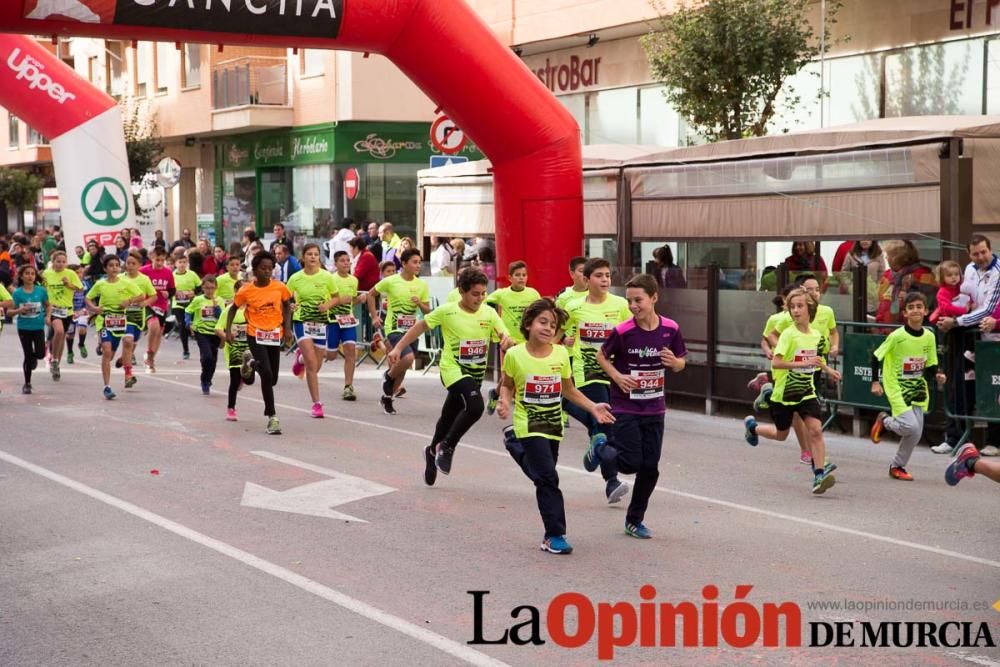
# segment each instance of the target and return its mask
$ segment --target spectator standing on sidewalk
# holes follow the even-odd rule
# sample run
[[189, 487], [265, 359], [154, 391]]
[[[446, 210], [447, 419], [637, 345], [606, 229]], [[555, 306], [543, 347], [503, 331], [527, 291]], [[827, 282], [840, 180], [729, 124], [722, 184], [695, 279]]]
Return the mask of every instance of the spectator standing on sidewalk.
[[[981, 234], [972, 234], [967, 247], [971, 261], [965, 269], [961, 292], [969, 296], [974, 307], [967, 315], [939, 318], [938, 327], [949, 335], [946, 347], [951, 362], [950, 367], [953, 371], [963, 367], [965, 359], [971, 358], [965, 353], [972, 351], [972, 338], [965, 331], [978, 329], [1000, 307], [1000, 258], [993, 252], [989, 238]], [[969, 414], [975, 403], [975, 381], [967, 379], [964, 383], [956, 381], [957, 386], [951, 397], [951, 410], [953, 414]], [[937, 453], [950, 453], [960, 439], [963, 428], [962, 421], [949, 419], [946, 430], [946, 441], [932, 449]], [[989, 423], [987, 429], [987, 445], [979, 452], [985, 456], [997, 456], [1000, 452], [1000, 424]]]

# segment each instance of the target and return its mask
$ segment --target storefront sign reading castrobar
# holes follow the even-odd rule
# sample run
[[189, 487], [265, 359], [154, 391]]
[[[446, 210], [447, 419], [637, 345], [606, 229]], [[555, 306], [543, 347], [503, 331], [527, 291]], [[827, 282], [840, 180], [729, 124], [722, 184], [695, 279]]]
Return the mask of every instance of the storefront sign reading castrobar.
[[569, 92], [584, 88], [601, 85], [599, 80], [601, 57], [582, 59], [574, 54], [566, 62], [553, 64], [550, 59], [546, 58], [544, 67], [539, 68], [534, 72], [541, 82], [553, 92]]
[[213, 30], [222, 32], [336, 38], [339, 33], [343, 17], [345, 0], [73, 0], [37, 0], [26, 4], [26, 18], [45, 19], [52, 17], [64, 17], [78, 21], [98, 23], [116, 23], [163, 28], [190, 29], [203, 29], [210, 24]]

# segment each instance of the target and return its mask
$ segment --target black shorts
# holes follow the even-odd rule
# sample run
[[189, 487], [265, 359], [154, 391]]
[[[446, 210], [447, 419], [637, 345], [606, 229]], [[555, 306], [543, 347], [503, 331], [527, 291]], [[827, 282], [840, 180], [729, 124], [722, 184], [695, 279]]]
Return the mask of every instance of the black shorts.
[[151, 308], [147, 308], [146, 323], [155, 318], [160, 324], [161, 328], [165, 327], [166, 321], [166, 315], [158, 313]]
[[[403, 338], [404, 334], [399, 332], [394, 332], [387, 335], [387, 339], [394, 350], [402, 338]], [[418, 353], [418, 342], [416, 341], [408, 346], [408, 349], [400, 349], [400, 357], [404, 356], [408, 353], [415, 355]]]
[[68, 333], [74, 329], [74, 318], [72, 314], [68, 316], [63, 318], [52, 318], [51, 322], [60, 321], [63, 325], [63, 329], [64, 333]]
[[792, 425], [794, 415], [797, 414], [803, 419], [811, 417], [821, 420], [822, 416], [822, 408], [816, 398], [811, 398], [797, 404], [792, 405], [788, 405], [775, 402], [770, 402], [770, 413], [775, 426], [780, 431], [786, 431], [790, 429]]

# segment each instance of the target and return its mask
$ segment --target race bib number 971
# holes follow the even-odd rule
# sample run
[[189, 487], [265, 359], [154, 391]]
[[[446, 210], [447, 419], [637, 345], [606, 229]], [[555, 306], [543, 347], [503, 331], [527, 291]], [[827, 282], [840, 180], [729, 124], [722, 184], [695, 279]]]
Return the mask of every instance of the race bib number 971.
[[546, 406], [558, 405], [561, 401], [561, 377], [557, 375], [549, 376], [531, 375], [526, 378], [523, 393], [523, 403], [528, 404]]

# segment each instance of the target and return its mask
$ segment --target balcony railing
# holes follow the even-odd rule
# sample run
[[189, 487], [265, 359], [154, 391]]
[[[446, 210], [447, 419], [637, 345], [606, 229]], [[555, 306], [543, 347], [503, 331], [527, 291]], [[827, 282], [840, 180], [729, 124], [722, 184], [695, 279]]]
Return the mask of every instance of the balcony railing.
[[213, 89], [213, 109], [217, 110], [252, 105], [275, 106], [283, 106], [288, 104], [287, 84], [287, 62], [284, 58], [249, 56], [217, 63], [212, 71]]

